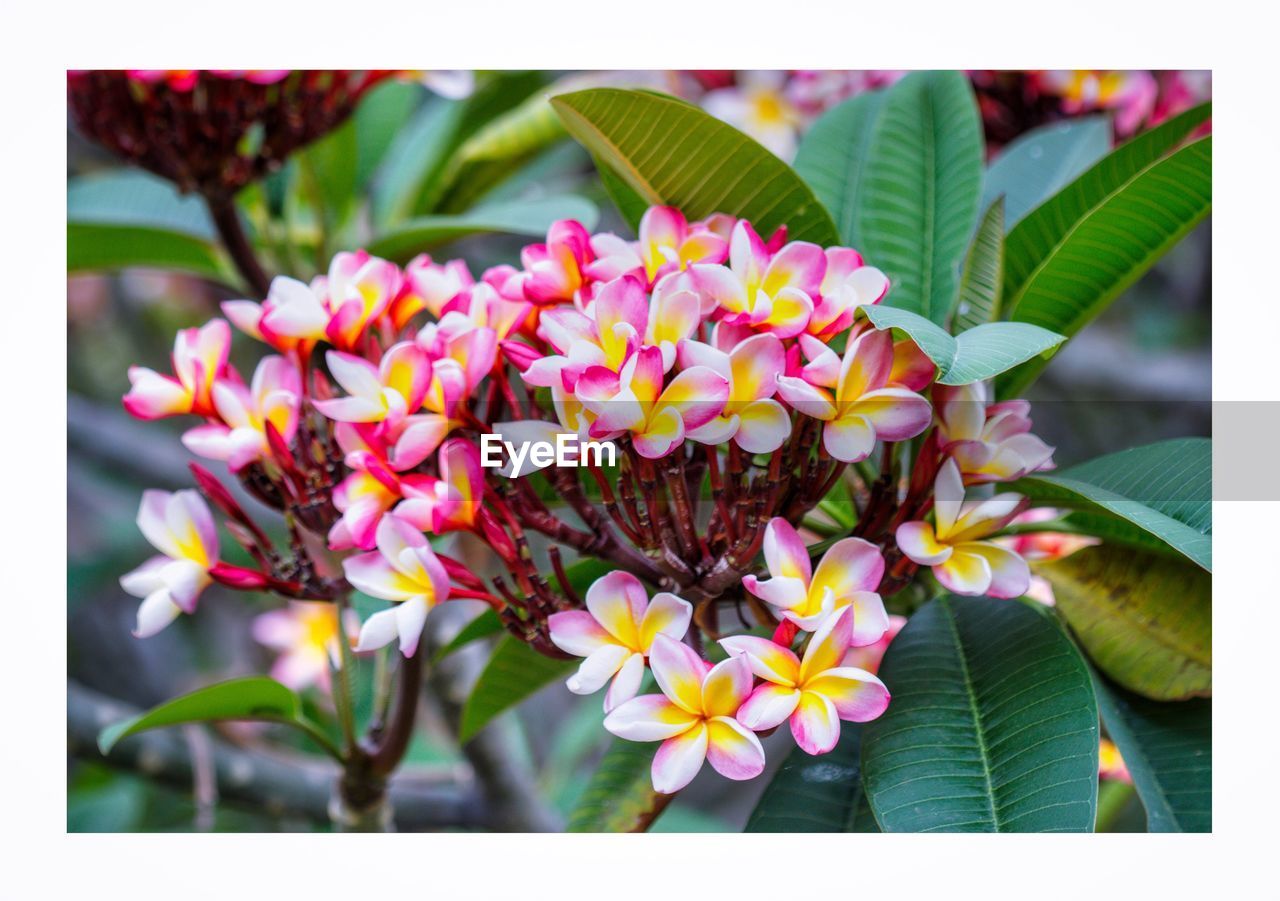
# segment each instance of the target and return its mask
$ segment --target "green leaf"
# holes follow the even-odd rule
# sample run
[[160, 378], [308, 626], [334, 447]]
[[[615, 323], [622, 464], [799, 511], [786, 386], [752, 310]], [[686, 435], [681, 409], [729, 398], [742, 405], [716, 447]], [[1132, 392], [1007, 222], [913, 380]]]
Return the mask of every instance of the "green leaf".
[[516, 705], [556, 679], [564, 677], [581, 662], [575, 659], [565, 660], [545, 656], [513, 636], [507, 635], [498, 642], [490, 659], [479, 677], [463, 708], [459, 729], [459, 741], [467, 741], [499, 714]]
[[885, 303], [917, 313], [940, 325], [954, 306], [960, 266], [977, 220], [982, 178], [982, 141], [976, 104], [967, 78], [960, 72], [914, 72], [889, 89], [866, 162], [858, 194], [855, 235], [859, 252], [889, 276], [893, 285]]
[[462, 144], [453, 156], [441, 177], [440, 198], [435, 207], [442, 212], [456, 212], [467, 208], [487, 191], [511, 176], [540, 153], [567, 136], [546, 95], [539, 92], [514, 108], [484, 125]]
[[872, 91], [849, 99], [828, 110], [813, 125], [801, 141], [794, 163], [795, 170], [812, 188], [817, 198], [834, 217], [842, 242], [855, 247], [862, 247], [858, 219], [864, 200], [866, 166], [887, 95], [886, 91]]
[[1004, 199], [1006, 228], [1012, 228], [1045, 200], [1057, 192], [1104, 156], [1111, 148], [1112, 125], [1105, 115], [1075, 118], [1045, 125], [1025, 133], [1004, 148], [987, 169], [982, 203], [985, 208], [1000, 197]]
[[968, 251], [961, 275], [958, 301], [952, 324], [952, 332], [959, 332], [992, 322], [999, 318], [1002, 284], [1004, 225], [1004, 199], [998, 198], [987, 208]]
[[486, 233], [504, 233], [537, 237], [543, 237], [554, 220], [567, 218], [578, 219], [590, 230], [598, 219], [598, 211], [591, 202], [573, 195], [563, 196], [524, 200], [479, 207], [463, 214], [426, 216], [408, 220], [382, 233], [368, 245], [368, 251], [375, 255], [398, 261], [405, 261], [423, 250], [471, 235]]
[[504, 628], [500, 617], [494, 609], [488, 608], [462, 628], [451, 640], [436, 651], [432, 660], [438, 662], [463, 647], [473, 642], [502, 632]]
[[354, 126], [357, 141], [355, 174], [357, 185], [367, 185], [393, 144], [397, 135], [404, 129], [420, 105], [424, 90], [420, 84], [391, 78], [374, 87], [360, 103], [353, 116]]
[[[1209, 114], [1207, 106], [1192, 110], [1118, 148], [1025, 218], [1008, 235], [1005, 247], [1004, 294], [1010, 318], [1042, 326], [1071, 337], [1098, 314], [1209, 213], [1212, 195], [1210, 136], [1164, 155]], [[1000, 380], [1000, 396], [1013, 396], [1025, 388], [1044, 366], [1036, 362]]]
[[224, 720], [268, 721], [294, 726], [303, 730], [335, 758], [342, 756], [320, 729], [303, 715], [301, 699], [297, 694], [275, 680], [257, 676], [234, 679], [202, 688], [162, 704], [134, 717], [103, 729], [98, 738], [99, 749], [105, 756], [121, 740], [133, 734], [160, 727], [190, 723]]
[[1014, 483], [1010, 489], [1031, 497], [1035, 503], [1075, 508], [1116, 518], [1151, 536], [1208, 571], [1212, 566], [1212, 441], [1206, 438], [1186, 438], [1169, 440], [1114, 453], [1055, 472], [1032, 474]]
[[678, 207], [692, 220], [720, 212], [748, 219], [764, 237], [786, 224], [789, 238], [828, 245], [840, 242], [835, 226], [810, 189], [792, 169], [749, 137], [693, 106], [675, 98], [646, 91], [600, 88], [558, 95], [550, 101], [571, 135], [621, 177], [648, 204], [668, 204]]
[[1061, 336], [1041, 328], [1020, 323], [985, 323], [953, 337], [933, 322], [911, 311], [879, 305], [861, 307], [862, 311], [877, 329], [894, 328], [906, 333], [938, 367], [937, 382], [947, 385], [962, 385], [991, 378], [1036, 356], [1051, 354], [1065, 339]]
[[568, 818], [567, 832], [631, 832], [641, 818], [649, 814], [659, 797], [652, 787], [651, 764], [658, 747], [657, 743], [644, 743], [613, 739]]
[[1211, 578], [1208, 573], [1181, 560], [1107, 545], [1086, 548], [1062, 560], [1035, 565], [1036, 572], [1046, 578], [1053, 588], [1058, 612], [1068, 622], [1084, 650], [1104, 673], [1124, 687], [1155, 700], [1180, 700], [1212, 693], [1212, 621]]
[[1094, 685], [1103, 722], [1110, 737], [1119, 750], [1146, 810], [1148, 832], [1212, 832], [1212, 705], [1209, 699], [1196, 699], [1174, 703], [1153, 701], [1126, 691], [1095, 674]]
[[622, 217], [631, 227], [633, 231], [638, 232], [640, 222], [649, 205], [624, 179], [598, 157], [592, 157], [605, 191]]
[[825, 755], [811, 756], [798, 747], [793, 748], [765, 790], [746, 824], [744, 832], [879, 832], [879, 828], [871, 814], [860, 776], [860, 728], [854, 724], [842, 722], [840, 740], [832, 751]]
[[67, 185], [67, 267], [69, 272], [114, 270], [133, 266], [185, 271], [232, 285], [238, 283], [229, 262], [217, 244], [215, 230], [205, 206], [198, 198], [180, 195], [168, 182], [141, 172], [125, 170], [73, 179]]
[[1092, 830], [1096, 816], [1099, 718], [1087, 666], [1068, 637], [1043, 611], [1017, 601], [943, 596], [920, 609], [890, 645], [878, 674], [894, 695], [886, 714], [863, 727], [862, 777], [876, 821], [887, 832], [944, 831], [1024, 832]]

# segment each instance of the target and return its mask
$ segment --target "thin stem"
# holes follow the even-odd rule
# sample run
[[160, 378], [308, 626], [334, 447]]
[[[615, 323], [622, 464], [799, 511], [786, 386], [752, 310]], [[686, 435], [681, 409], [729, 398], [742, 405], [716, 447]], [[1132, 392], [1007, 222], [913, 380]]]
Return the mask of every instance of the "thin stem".
[[258, 297], [265, 297], [269, 291], [270, 279], [262, 267], [242, 228], [234, 202], [230, 197], [206, 197], [205, 200], [222, 242], [241, 276]]
[[397, 687], [395, 705], [390, 717], [389, 723], [379, 743], [373, 750], [371, 756], [371, 768], [375, 774], [386, 775], [393, 771], [407, 751], [412, 735], [422, 685], [424, 648], [420, 645], [412, 656], [403, 657], [397, 675]]

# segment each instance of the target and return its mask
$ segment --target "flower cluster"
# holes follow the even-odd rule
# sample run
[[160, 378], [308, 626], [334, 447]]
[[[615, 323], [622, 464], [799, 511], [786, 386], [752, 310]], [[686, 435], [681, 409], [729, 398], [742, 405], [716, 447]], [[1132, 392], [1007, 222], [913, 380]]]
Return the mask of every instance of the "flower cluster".
[[[252, 563], [223, 561], [212, 512], [196, 491], [146, 493], [138, 524], [160, 554], [123, 580], [141, 598], [137, 635], [151, 635], [194, 606], [210, 583], [348, 609], [353, 589], [391, 604], [359, 625], [356, 653], [396, 644], [406, 659], [415, 657], [430, 609], [451, 599], [476, 599], [493, 606], [508, 631], [545, 654], [585, 658], [568, 687], [583, 694], [605, 687], [606, 728], [623, 738], [663, 742], [654, 763], [655, 788], [675, 792], [707, 761], [729, 778], [750, 778], [764, 766], [758, 735], [787, 723], [799, 747], [816, 755], [834, 748], [841, 723], [878, 717], [890, 695], [872, 672], [894, 628], [884, 602], [926, 571], [952, 592], [1017, 598], [1028, 590], [1028, 565], [999, 537], [1027, 502], [989, 487], [1051, 466], [1052, 449], [1034, 436], [1024, 401], [991, 402], [983, 386], [935, 386], [933, 364], [911, 339], [873, 328], [863, 309], [885, 300], [890, 280], [853, 250], [788, 240], [784, 229], [763, 238], [748, 221], [719, 216], [692, 222], [674, 208], [655, 207], [645, 213], [635, 241], [557, 221], [544, 242], [524, 248], [520, 268], [499, 266], [475, 276], [464, 262], [418, 257], [403, 267], [360, 251], [335, 255], [327, 272], [308, 283], [277, 276], [263, 299], [227, 302], [223, 318], [177, 334], [169, 374], [135, 366], [124, 406], [137, 417], [197, 416], [182, 440], [195, 455], [224, 464], [246, 493], [283, 514], [288, 546], [279, 546], [211, 472], [193, 463], [196, 480]], [[301, 621], [312, 606], [263, 624], [263, 639], [288, 652], [282, 670], [295, 682], [316, 681], [350, 614]], [[482, 465], [481, 439], [496, 435], [508, 443], [569, 437], [614, 447], [612, 465], [583, 453], [574, 466]], [[443, 553], [434, 537], [467, 534], [491, 551], [491, 566], [471, 568]], [[228, 360], [232, 326], [270, 348], [247, 381]], [[607, 561], [612, 569], [580, 596], [563, 555]], [[815, 508], [840, 487], [852, 525], [834, 524]], [[818, 554], [805, 543], [811, 527], [833, 538]], [[648, 671], [662, 693], [638, 696]], [[529, 535], [549, 539], [541, 563]]]

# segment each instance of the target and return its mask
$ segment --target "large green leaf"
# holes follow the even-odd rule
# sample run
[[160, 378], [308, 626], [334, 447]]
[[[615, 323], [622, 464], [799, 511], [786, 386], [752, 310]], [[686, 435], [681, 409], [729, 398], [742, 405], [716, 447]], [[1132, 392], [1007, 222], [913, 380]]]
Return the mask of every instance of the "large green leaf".
[[968, 251], [961, 275], [958, 301], [952, 323], [952, 332], [959, 332], [992, 322], [999, 317], [1002, 286], [1004, 223], [1004, 199], [997, 198], [986, 210]]
[[789, 238], [829, 245], [840, 241], [834, 223], [805, 183], [787, 165], [746, 135], [682, 100], [646, 91], [598, 88], [553, 96], [551, 103], [572, 136], [609, 167], [648, 203], [678, 206], [689, 218], [703, 218], [719, 211], [747, 219], [766, 237], [779, 226], [787, 225]]
[[1195, 699], [1179, 702], [1156, 702], [1126, 691], [1095, 674], [1095, 689], [1103, 722], [1110, 737], [1119, 750], [1146, 810], [1148, 832], [1212, 832], [1212, 705], [1209, 699]]
[[885, 715], [863, 727], [862, 778], [877, 822], [887, 832], [940, 831], [1092, 831], [1096, 812], [1099, 726], [1097, 708], [1087, 666], [1070, 640], [1044, 612], [1017, 601], [944, 596], [919, 609], [889, 647], [878, 674], [894, 696]]
[[658, 743], [643, 743], [613, 739], [568, 818], [567, 832], [631, 832], [642, 818], [650, 813], [659, 797], [652, 787], [651, 765], [658, 747]]
[[859, 726], [843, 722], [839, 743], [827, 755], [811, 756], [798, 747], [791, 751], [757, 803], [745, 827], [745, 832], [879, 832], [879, 828], [871, 814], [860, 776], [860, 755]]
[[915, 72], [888, 90], [857, 191], [856, 244], [869, 263], [885, 271], [893, 285], [885, 303], [918, 313], [940, 325], [954, 306], [961, 262], [976, 224], [982, 179], [982, 142], [976, 105], [968, 80], [959, 72]]
[[491, 656], [464, 705], [459, 726], [459, 740], [467, 741], [499, 714], [513, 707], [556, 679], [564, 677], [576, 667], [579, 661], [558, 659], [545, 656], [513, 636], [507, 635], [498, 641]]
[[[1040, 325], [1071, 337], [1105, 309], [1107, 305], [1208, 214], [1212, 203], [1211, 138], [1203, 138], [1165, 155], [1208, 115], [1207, 106], [1192, 110], [1118, 148], [1021, 221], [1006, 238], [1004, 280], [1005, 304], [1012, 319]], [[1044, 365], [1035, 362], [1000, 380], [1001, 396], [1010, 396], [1024, 389]]]
[[133, 734], [160, 727], [190, 723], [224, 720], [266, 721], [291, 725], [303, 730], [327, 751], [338, 758], [340, 754], [318, 726], [303, 716], [300, 696], [282, 684], [266, 677], [244, 677], [208, 686], [162, 704], [136, 716], [103, 729], [97, 742], [104, 756], [121, 740]]
[[68, 272], [112, 270], [133, 266], [180, 270], [232, 284], [236, 283], [232, 268], [217, 244], [215, 228], [203, 203], [196, 197], [180, 195], [169, 183], [146, 173], [123, 169], [112, 173], [74, 178], [68, 183], [67, 202], [68, 239], [67, 262]]
[[390, 79], [374, 87], [359, 104], [352, 119], [357, 140], [356, 159], [356, 182], [363, 187], [368, 183], [401, 132], [420, 106], [424, 90], [421, 85], [398, 79]]
[[894, 328], [905, 332], [937, 366], [937, 382], [947, 385], [962, 385], [991, 378], [1033, 357], [1051, 354], [1064, 338], [1045, 329], [1021, 323], [985, 323], [953, 337], [938, 325], [911, 311], [879, 305], [861, 307], [862, 311], [877, 329]]
[[863, 205], [867, 162], [888, 92], [875, 91], [858, 95], [830, 109], [817, 120], [801, 141], [794, 163], [795, 170], [812, 188], [816, 196], [834, 218], [843, 242], [854, 247], [862, 247], [858, 218]]
[[1034, 502], [1075, 508], [1116, 518], [1155, 538], [1208, 571], [1212, 565], [1212, 441], [1206, 438], [1186, 438], [1169, 440], [1114, 453], [1055, 472], [1033, 474], [1016, 482], [1011, 488], [1032, 498]]
[[1057, 608], [1091, 658], [1104, 673], [1124, 687], [1156, 700], [1178, 700], [1210, 694], [1212, 683], [1212, 623], [1211, 578], [1208, 573], [1180, 559], [1106, 545], [1087, 548], [1061, 560], [1037, 565], [1035, 570], [1052, 584]]
[[1112, 125], [1105, 116], [1075, 118], [1042, 126], [1024, 134], [1005, 147], [988, 168], [985, 180], [983, 202], [984, 207], [1000, 198], [1004, 199], [1006, 228], [1012, 228], [1041, 203], [1064, 187], [1106, 154], [1111, 148]]
[[367, 246], [370, 253], [397, 261], [404, 261], [424, 250], [474, 234], [501, 233], [539, 237], [545, 236], [550, 224], [559, 219], [578, 219], [588, 228], [593, 228], [599, 215], [596, 207], [586, 199], [571, 195], [524, 200], [478, 207], [468, 212], [455, 215], [433, 215], [410, 219], [382, 233]]

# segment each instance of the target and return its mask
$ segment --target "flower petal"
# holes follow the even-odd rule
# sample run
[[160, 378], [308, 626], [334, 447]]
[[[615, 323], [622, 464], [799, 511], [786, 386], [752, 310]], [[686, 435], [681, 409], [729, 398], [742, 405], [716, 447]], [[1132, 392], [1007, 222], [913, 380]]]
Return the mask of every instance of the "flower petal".
[[580, 610], [556, 612], [547, 618], [552, 642], [563, 651], [581, 657], [586, 657], [603, 645], [613, 643], [613, 639], [589, 612]]
[[604, 699], [604, 712], [607, 714], [621, 704], [635, 697], [640, 687], [645, 671], [644, 656], [638, 653], [633, 653], [628, 657], [611, 682]]
[[678, 735], [663, 742], [655, 756], [651, 768], [651, 777], [655, 791], [666, 794], [675, 793], [689, 784], [697, 774], [707, 756], [708, 744], [708, 728], [701, 721], [694, 726]]
[[792, 734], [798, 746], [811, 755], [825, 754], [834, 748], [839, 739], [840, 725], [838, 714], [834, 703], [824, 695], [811, 691], [804, 691], [790, 722]]
[[632, 654], [629, 649], [617, 644], [610, 643], [602, 645], [588, 655], [575, 673], [566, 682], [566, 687], [575, 694], [590, 694], [596, 692], [617, 673]]
[[710, 667], [690, 647], [663, 634], [658, 634], [654, 640], [649, 657], [650, 667], [659, 686], [665, 695], [688, 713], [702, 716], [702, 684]]
[[990, 565], [984, 557], [978, 554], [963, 552], [957, 548], [949, 559], [933, 567], [932, 571], [940, 583], [949, 590], [957, 594], [975, 596], [985, 594], [991, 585], [992, 575]]
[[745, 635], [727, 637], [720, 640], [719, 644], [732, 655], [745, 656], [752, 673], [762, 679], [784, 686], [794, 686], [799, 674], [800, 661], [791, 650], [764, 637]]
[[878, 547], [860, 538], [847, 538], [839, 540], [827, 550], [817, 567], [809, 587], [809, 599], [820, 599], [828, 588], [837, 601], [850, 597], [855, 591], [876, 591], [884, 573], [884, 560]]
[[734, 656], [715, 665], [706, 676], [701, 687], [701, 708], [705, 716], [733, 716], [751, 691], [753, 680], [751, 669], [747, 660], [741, 656]]
[[908, 439], [920, 434], [929, 426], [933, 415], [929, 402], [920, 395], [901, 387], [888, 387], [863, 394], [850, 408], [850, 412], [862, 417], [871, 423], [879, 440], [886, 441], [899, 441]]
[[654, 596], [645, 610], [639, 626], [639, 650], [643, 653], [648, 653], [656, 636], [661, 633], [675, 640], [681, 640], [687, 631], [692, 616], [693, 608], [689, 602], [669, 592], [660, 592]]
[[631, 699], [622, 703], [608, 714], [604, 721], [605, 729], [616, 736], [632, 741], [655, 741], [668, 739], [679, 735], [699, 723], [701, 718], [685, 711], [660, 694], [650, 694]]
[[630, 573], [620, 570], [608, 574], [596, 580], [587, 591], [585, 602], [590, 613], [618, 643], [633, 651], [643, 651], [639, 628], [645, 613], [648, 601], [646, 592], [638, 578]]
[[778, 726], [792, 715], [800, 700], [801, 692], [794, 688], [768, 683], [764, 683], [755, 688], [738, 710], [736, 719], [746, 728], [757, 731], [764, 731]]
[[858, 462], [867, 458], [875, 447], [876, 431], [865, 418], [857, 415], [846, 415], [826, 423], [823, 432], [823, 444], [828, 453], [837, 460], [848, 463]]
[[734, 438], [739, 446], [749, 453], [756, 454], [771, 453], [783, 445], [791, 433], [791, 420], [785, 409], [774, 399], [765, 399], [753, 402], [740, 409], [737, 414], [739, 422]]
[[765, 763], [764, 751], [757, 736], [738, 721], [730, 717], [717, 717], [707, 722], [708, 739], [707, 760], [716, 771], [726, 778], [738, 781], [751, 780], [762, 773]]
[[1030, 574], [1028, 564], [1020, 555], [1011, 550], [989, 542], [974, 542], [960, 544], [956, 549], [957, 553], [975, 554], [983, 558], [989, 566], [992, 579], [985, 593], [991, 597], [1004, 598], [1016, 598], [1026, 594], [1030, 586]]
[[824, 696], [832, 702], [840, 719], [851, 722], [867, 722], [880, 716], [889, 705], [890, 695], [884, 684], [875, 676], [863, 670], [852, 667], [838, 667], [827, 670], [805, 684], [806, 691]]
[[797, 682], [806, 689], [808, 681], [819, 673], [837, 666], [843, 657], [851, 642], [854, 611], [851, 606], [844, 606], [825, 618], [812, 635], [801, 660]]
[[898, 546], [907, 557], [919, 565], [932, 566], [943, 562], [951, 556], [953, 550], [950, 546], [938, 542], [932, 525], [923, 521], [912, 521], [900, 524], [895, 536]]

